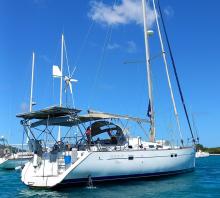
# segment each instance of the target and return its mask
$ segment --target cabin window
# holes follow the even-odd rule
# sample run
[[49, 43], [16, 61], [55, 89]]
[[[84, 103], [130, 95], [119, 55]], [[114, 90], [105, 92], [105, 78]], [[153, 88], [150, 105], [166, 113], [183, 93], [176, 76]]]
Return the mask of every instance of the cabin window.
[[175, 153], [171, 154], [171, 157], [177, 157], [177, 155], [178, 154]]
[[154, 145], [149, 145], [149, 148], [154, 148]]
[[128, 160], [133, 160], [134, 158], [134, 156], [128, 156]]

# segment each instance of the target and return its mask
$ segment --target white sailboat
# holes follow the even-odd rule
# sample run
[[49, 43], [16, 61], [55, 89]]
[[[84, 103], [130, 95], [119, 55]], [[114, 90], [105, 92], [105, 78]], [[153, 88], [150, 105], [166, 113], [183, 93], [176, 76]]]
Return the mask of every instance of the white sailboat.
[[209, 157], [211, 155], [207, 152], [203, 152], [205, 151], [198, 150], [196, 153], [195, 157], [196, 155], [196, 159], [197, 158]]
[[[25, 151], [20, 152], [16, 151], [12, 152], [12, 151], [13, 150], [8, 148], [12, 148], [13, 145], [8, 145], [7, 141], [6, 139], [2, 137], [0, 140], [0, 145], [2, 145], [1, 151], [0, 162], [0, 169], [14, 169], [18, 168], [23, 167], [25, 163], [29, 161], [33, 156], [33, 155], [31, 152]], [[35, 54], [33, 51], [32, 58], [32, 67], [31, 86], [30, 103], [29, 107], [30, 112], [32, 111], [33, 101], [33, 88], [34, 72], [35, 58]], [[21, 145], [15, 145], [18, 146], [23, 146]], [[29, 135], [28, 133], [27, 135]], [[21, 150], [23, 150], [22, 148]]]
[[11, 169], [15, 169], [16, 167], [20, 167], [24, 166], [24, 164], [34, 156], [30, 154], [32, 153], [20, 151], [15, 147], [12, 146], [14, 145], [9, 145], [7, 141], [4, 137], [1, 137], [0, 140], [0, 169], [11, 170]]
[[[31, 134], [30, 140], [35, 154], [33, 160], [27, 163], [22, 171], [21, 179], [23, 183], [31, 187], [52, 188], [69, 184], [89, 183], [116, 180], [133, 179], [147, 177], [154, 177], [178, 174], [193, 171], [195, 167], [195, 145], [186, 146], [181, 138], [181, 146], [173, 145], [166, 141], [155, 141], [155, 133], [154, 106], [153, 102], [150, 58], [148, 36], [148, 31], [146, 21], [146, 1], [142, 0], [144, 21], [144, 31], [146, 51], [146, 60], [149, 96], [150, 101], [149, 110], [149, 120], [124, 115], [120, 115], [94, 111], [89, 111], [85, 114], [81, 113], [81, 110], [59, 106], [55, 106], [27, 113], [17, 115], [17, 117], [22, 118], [22, 124], [27, 134]], [[148, 142], [139, 137], [133, 137], [128, 134], [132, 133], [127, 126], [128, 123], [134, 123], [144, 131], [143, 123], [150, 123], [150, 137]], [[181, 135], [179, 120], [170, 80], [169, 75], [158, 19], [156, 14], [156, 20], [166, 71], [171, 97], [180, 134]], [[49, 148], [44, 146], [42, 139], [36, 139], [38, 131], [46, 133], [46, 137], [50, 136], [56, 141], [53, 147]], [[68, 129], [65, 136], [56, 140], [53, 136], [53, 132], [54, 126], [67, 127]], [[80, 135], [69, 136], [71, 130], [77, 130], [80, 132]], [[155, 12], [156, 13], [156, 8], [153, 0]]]

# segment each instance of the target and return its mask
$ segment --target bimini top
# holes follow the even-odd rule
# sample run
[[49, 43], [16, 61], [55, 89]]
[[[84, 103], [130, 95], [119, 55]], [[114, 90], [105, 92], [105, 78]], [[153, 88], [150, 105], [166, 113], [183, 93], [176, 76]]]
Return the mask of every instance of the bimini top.
[[82, 111], [81, 110], [70, 108], [57, 106], [53, 106], [51, 107], [50, 107], [36, 111], [20, 114], [16, 115], [16, 117], [26, 119], [43, 119], [54, 118], [69, 115], [75, 115]]
[[88, 111], [88, 114], [82, 115], [78, 115], [78, 113], [82, 111], [81, 110], [68, 108], [64, 107], [60, 107], [54, 106], [55, 107], [51, 107], [37, 111], [31, 112], [30, 113], [18, 114], [17, 117], [22, 118], [28, 120], [34, 119], [36, 120], [32, 122], [30, 126], [32, 127], [36, 127], [42, 125], [53, 126], [51, 125], [60, 126], [65, 126], [69, 127], [88, 122], [100, 120], [113, 119], [120, 119], [129, 120], [137, 122], [150, 122], [147, 120], [134, 117], [132, 117], [125, 115], [121, 115], [106, 113], [94, 111]]

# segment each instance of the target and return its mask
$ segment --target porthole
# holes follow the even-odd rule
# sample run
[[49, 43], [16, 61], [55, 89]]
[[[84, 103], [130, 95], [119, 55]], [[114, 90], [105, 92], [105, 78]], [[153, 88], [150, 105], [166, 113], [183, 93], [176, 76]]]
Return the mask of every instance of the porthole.
[[133, 160], [135, 158], [132, 156], [128, 156], [128, 160]]

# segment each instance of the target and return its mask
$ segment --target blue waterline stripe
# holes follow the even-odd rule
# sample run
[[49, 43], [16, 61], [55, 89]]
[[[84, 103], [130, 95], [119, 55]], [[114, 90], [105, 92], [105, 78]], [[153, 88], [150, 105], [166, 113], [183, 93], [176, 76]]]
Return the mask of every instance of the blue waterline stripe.
[[[156, 177], [172, 175], [184, 173], [193, 171], [195, 169], [193, 168], [188, 168], [190, 169], [186, 169], [174, 171], [163, 172], [155, 173], [138, 174], [128, 175], [122, 175], [114, 176], [96, 177], [92, 177], [92, 181], [96, 182], [100, 181], [104, 181], [119, 180], [134, 179], [148, 177]], [[77, 179], [70, 179], [64, 180], [59, 184], [57, 185], [63, 185], [72, 184], [83, 183], [88, 182], [88, 178], [81, 178]]]

